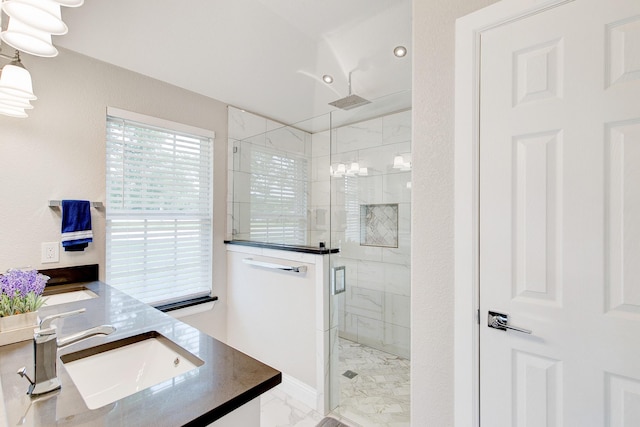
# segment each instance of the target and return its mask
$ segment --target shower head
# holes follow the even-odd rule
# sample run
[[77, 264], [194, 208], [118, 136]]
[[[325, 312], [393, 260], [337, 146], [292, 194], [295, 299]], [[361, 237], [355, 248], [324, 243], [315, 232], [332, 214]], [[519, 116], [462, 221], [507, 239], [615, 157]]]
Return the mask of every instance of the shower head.
[[331, 105], [344, 110], [348, 110], [356, 108], [367, 104], [372, 102], [358, 95], [351, 93], [351, 76], [352, 72], [349, 72], [348, 79], [348, 83], [349, 95], [345, 97], [329, 103]]
[[331, 105], [344, 110], [349, 110], [370, 103], [371, 101], [365, 99], [355, 94], [352, 94], [348, 96], [329, 103]]

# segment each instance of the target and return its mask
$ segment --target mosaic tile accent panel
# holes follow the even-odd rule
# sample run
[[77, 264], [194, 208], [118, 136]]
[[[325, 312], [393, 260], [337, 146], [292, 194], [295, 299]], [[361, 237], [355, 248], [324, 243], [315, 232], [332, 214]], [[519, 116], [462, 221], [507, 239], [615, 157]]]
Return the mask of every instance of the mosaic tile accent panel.
[[370, 205], [360, 205], [360, 226], [361, 230], [360, 241], [360, 246], [372, 246], [398, 248], [398, 204], [370, 204]]

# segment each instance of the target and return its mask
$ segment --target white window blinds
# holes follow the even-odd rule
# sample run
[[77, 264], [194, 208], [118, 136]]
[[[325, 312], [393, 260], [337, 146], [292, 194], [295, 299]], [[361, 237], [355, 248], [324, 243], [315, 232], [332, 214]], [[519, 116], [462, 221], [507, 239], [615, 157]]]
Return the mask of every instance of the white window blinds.
[[106, 136], [106, 202], [106, 282], [149, 304], [158, 305], [210, 295], [212, 279], [212, 209], [213, 133], [120, 110], [108, 109]]
[[271, 242], [296, 245], [303, 245], [307, 243], [307, 222], [308, 188], [309, 176], [307, 159], [293, 154], [269, 149], [265, 147], [254, 147], [251, 151], [250, 206], [250, 239], [254, 241]]

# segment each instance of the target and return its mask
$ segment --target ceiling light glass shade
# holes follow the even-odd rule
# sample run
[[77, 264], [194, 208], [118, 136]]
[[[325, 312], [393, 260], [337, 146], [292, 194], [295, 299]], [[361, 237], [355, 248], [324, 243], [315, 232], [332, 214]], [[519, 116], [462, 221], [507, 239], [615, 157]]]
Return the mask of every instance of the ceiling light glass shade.
[[37, 56], [46, 57], [52, 57], [57, 56], [58, 52], [51, 42], [51, 34], [43, 31], [38, 30], [25, 24], [18, 20], [10, 18], [7, 30], [0, 33], [0, 38], [9, 45], [23, 52]]
[[19, 118], [24, 118], [28, 117], [28, 116], [23, 109], [15, 107], [12, 107], [0, 105], [0, 114], [1, 114], [12, 117]]
[[83, 5], [84, 1], [85, 0], [52, 0], [59, 4], [66, 7], [78, 7]]
[[33, 105], [30, 104], [29, 100], [25, 99], [26, 98], [12, 96], [4, 93], [0, 93], [0, 106], [6, 106], [19, 108], [26, 109], [33, 109]]
[[34, 100], [38, 98], [33, 93], [31, 75], [27, 70], [19, 66], [8, 64], [2, 68], [0, 76], [0, 93], [9, 95], [15, 97], [22, 98], [26, 100]]
[[325, 83], [330, 84], [333, 82], [333, 77], [330, 75], [323, 75], [323, 77], [322, 78]]
[[2, 5], [3, 11], [10, 17], [36, 29], [56, 35], [66, 34], [68, 30], [67, 25], [61, 20], [61, 5], [51, 0], [7, 0]]

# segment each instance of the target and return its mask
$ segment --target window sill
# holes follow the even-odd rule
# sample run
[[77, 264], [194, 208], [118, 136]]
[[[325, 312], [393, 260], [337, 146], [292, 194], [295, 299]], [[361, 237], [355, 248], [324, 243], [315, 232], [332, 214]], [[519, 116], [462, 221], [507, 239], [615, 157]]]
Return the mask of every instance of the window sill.
[[218, 298], [217, 296], [208, 296], [172, 303], [153, 307], [176, 318], [198, 313], [212, 309]]

